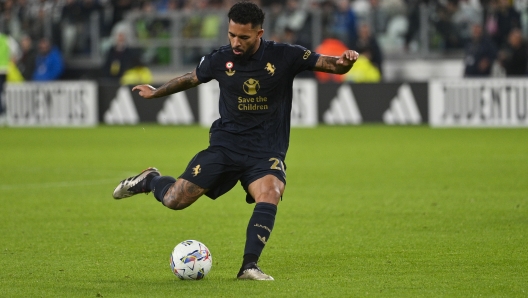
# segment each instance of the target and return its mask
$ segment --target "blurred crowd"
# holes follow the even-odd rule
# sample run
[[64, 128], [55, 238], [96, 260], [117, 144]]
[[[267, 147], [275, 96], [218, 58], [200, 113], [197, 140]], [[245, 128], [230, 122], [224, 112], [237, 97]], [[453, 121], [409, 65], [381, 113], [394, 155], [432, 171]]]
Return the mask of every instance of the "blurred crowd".
[[[338, 55], [348, 48], [360, 51], [360, 59], [350, 73], [344, 76], [333, 76], [326, 74], [316, 74], [320, 81], [332, 81], [377, 82], [383, 79], [384, 51], [397, 44], [396, 49], [412, 54], [425, 47], [436, 49], [443, 53], [457, 51], [464, 54], [465, 76], [490, 76], [497, 64], [503, 74], [509, 76], [527, 75], [528, 55], [525, 27], [528, 1], [500, 0], [262, 0], [254, 2], [266, 9], [266, 22], [269, 27], [268, 38], [278, 41], [299, 44], [323, 54]], [[219, 11], [229, 9], [237, 0], [0, 0], [0, 31], [9, 41], [11, 52], [11, 68], [16, 68], [8, 81], [36, 81], [60, 79], [67, 65], [67, 61], [84, 54], [88, 55], [95, 50], [92, 30], [97, 30], [98, 41], [96, 50], [104, 52], [104, 59], [98, 77], [116, 80], [124, 84], [149, 81], [153, 78], [147, 65], [153, 62], [169, 64], [171, 50], [166, 46], [155, 47], [145, 54], [145, 49], [131, 48], [128, 42], [130, 38], [170, 38], [170, 23], [146, 17], [133, 25], [131, 31], [121, 30], [128, 12], [142, 12], [150, 14], [164, 14], [173, 11]], [[219, 20], [213, 17], [198, 19], [190, 18], [183, 28], [182, 36], [213, 36], [226, 33], [218, 32]], [[313, 12], [318, 12], [321, 22], [322, 42], [313, 45]], [[424, 40], [423, 29], [426, 22], [427, 28]]]

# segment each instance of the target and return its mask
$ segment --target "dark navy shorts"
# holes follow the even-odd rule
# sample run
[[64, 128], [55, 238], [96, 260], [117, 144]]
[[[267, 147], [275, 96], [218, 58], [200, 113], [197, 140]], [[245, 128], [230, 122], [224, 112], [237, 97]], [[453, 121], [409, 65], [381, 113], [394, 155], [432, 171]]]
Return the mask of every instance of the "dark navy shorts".
[[200, 152], [191, 160], [183, 174], [178, 177], [189, 181], [205, 189], [209, 189], [205, 195], [213, 200], [229, 191], [240, 181], [247, 194], [246, 199], [247, 203], [253, 203], [256, 201], [248, 194], [248, 186], [256, 180], [270, 174], [275, 176], [286, 185], [286, 175], [285, 171], [286, 167], [281, 157], [277, 156], [271, 156], [264, 158], [258, 158], [233, 152], [223, 147], [214, 146]]

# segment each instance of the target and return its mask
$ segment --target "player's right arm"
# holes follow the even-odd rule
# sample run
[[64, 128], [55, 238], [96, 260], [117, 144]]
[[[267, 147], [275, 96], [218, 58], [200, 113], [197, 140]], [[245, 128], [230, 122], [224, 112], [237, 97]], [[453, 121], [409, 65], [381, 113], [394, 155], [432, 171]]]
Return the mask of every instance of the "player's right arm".
[[201, 82], [197, 79], [196, 70], [194, 71], [175, 78], [164, 84], [158, 88], [154, 88], [153, 86], [147, 84], [134, 86], [131, 91], [139, 90], [139, 95], [143, 97], [148, 99], [162, 97], [182, 91], [198, 86]]

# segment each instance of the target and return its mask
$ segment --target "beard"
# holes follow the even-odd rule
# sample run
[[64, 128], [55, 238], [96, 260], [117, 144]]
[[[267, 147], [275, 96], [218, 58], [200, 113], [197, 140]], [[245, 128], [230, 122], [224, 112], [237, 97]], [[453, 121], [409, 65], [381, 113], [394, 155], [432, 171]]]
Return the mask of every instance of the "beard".
[[234, 60], [238, 62], [243, 62], [248, 61], [251, 55], [249, 53], [251, 52], [246, 51], [241, 54], [234, 54]]
[[256, 45], [256, 43], [249, 47], [248, 48], [248, 49], [241, 54], [238, 55], [233, 53], [234, 57], [234, 60], [238, 62], [244, 62], [248, 61], [251, 56], [252, 56], [254, 51], [255, 51]]

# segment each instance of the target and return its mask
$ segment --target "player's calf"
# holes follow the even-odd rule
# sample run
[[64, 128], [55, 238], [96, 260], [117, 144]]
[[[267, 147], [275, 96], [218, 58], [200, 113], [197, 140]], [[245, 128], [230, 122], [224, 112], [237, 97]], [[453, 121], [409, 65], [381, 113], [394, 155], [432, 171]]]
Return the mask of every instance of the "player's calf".
[[153, 179], [151, 183], [155, 198], [168, 208], [175, 210], [181, 210], [193, 204], [198, 198], [208, 191], [184, 179], [175, 180], [174, 178], [166, 176], [160, 176]]

